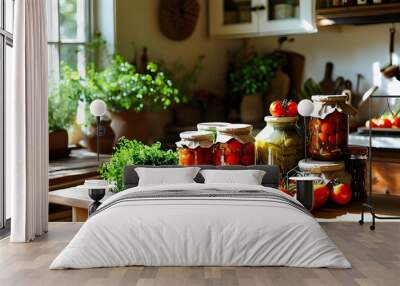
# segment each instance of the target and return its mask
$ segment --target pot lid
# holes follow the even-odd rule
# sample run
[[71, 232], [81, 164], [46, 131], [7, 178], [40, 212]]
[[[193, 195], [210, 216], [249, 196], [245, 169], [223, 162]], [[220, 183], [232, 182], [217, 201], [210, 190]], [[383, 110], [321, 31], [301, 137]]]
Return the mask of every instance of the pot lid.
[[319, 161], [308, 159], [303, 159], [299, 161], [298, 165], [301, 170], [313, 173], [320, 173], [327, 172], [342, 171], [346, 168], [345, 167], [344, 161], [333, 162], [327, 161]]
[[288, 178], [291, 180], [298, 181], [316, 181], [321, 180], [321, 178], [316, 176], [298, 176], [296, 177], [292, 177]]
[[203, 141], [213, 141], [214, 137], [214, 134], [212, 133], [213, 132], [200, 130], [201, 131], [188, 131], [180, 133], [180, 138], [183, 140]]
[[216, 131], [218, 127], [221, 127], [229, 125], [231, 123], [223, 122], [205, 122], [197, 124], [197, 128], [198, 130], [211, 131]]
[[265, 118], [264, 116], [264, 121], [268, 123], [270, 122], [273, 123], [296, 123], [298, 119], [298, 117], [297, 116], [293, 117], [282, 117], [266, 116]]

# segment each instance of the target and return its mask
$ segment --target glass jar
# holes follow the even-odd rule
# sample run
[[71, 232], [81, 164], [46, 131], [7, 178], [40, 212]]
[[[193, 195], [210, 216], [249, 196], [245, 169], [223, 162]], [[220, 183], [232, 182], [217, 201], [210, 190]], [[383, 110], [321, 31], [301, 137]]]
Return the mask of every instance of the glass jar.
[[217, 132], [216, 145], [214, 155], [214, 165], [255, 165], [255, 146], [254, 144], [255, 140], [252, 134], [252, 126], [247, 124], [231, 124], [226, 126], [217, 128]]
[[256, 160], [257, 164], [262, 164], [275, 165], [279, 166], [282, 173], [286, 173], [297, 165], [299, 160], [304, 157], [303, 141], [301, 136], [298, 134], [296, 129], [297, 117], [278, 117], [268, 116], [264, 118], [266, 126], [256, 137]]
[[197, 124], [197, 129], [200, 131], [208, 131], [213, 133], [214, 135], [214, 141], [216, 140], [217, 132], [217, 128], [219, 127], [223, 127], [229, 125], [229, 123], [223, 122], [205, 122]]
[[328, 161], [334, 161], [343, 160], [347, 151], [348, 141], [348, 114], [354, 114], [354, 109], [348, 102], [348, 95], [329, 95], [327, 96], [313, 96], [312, 99], [314, 102], [314, 108], [308, 126], [308, 152], [311, 158], [315, 160]]
[[342, 161], [335, 162], [319, 161], [308, 159], [303, 159], [299, 161], [298, 165], [301, 172], [308, 174], [312, 176], [320, 177], [323, 183], [325, 184], [332, 180], [336, 179], [343, 183], [350, 184], [351, 180], [351, 176], [346, 172], [345, 167], [345, 163]]
[[352, 198], [354, 201], [363, 202], [367, 199], [366, 188], [366, 173], [367, 169], [368, 149], [364, 147], [358, 146], [349, 146], [348, 155], [346, 162], [346, 168], [347, 172], [351, 175], [351, 180]]
[[212, 132], [202, 131], [189, 131], [180, 133], [181, 141], [176, 143], [179, 157], [179, 165], [185, 166], [200, 165], [213, 165], [214, 141], [214, 136]]

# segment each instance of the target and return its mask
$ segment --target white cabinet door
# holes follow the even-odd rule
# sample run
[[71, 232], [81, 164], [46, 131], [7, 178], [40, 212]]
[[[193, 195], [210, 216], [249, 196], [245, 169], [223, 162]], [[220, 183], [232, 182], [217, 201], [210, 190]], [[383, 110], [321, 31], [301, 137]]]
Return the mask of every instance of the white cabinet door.
[[259, 31], [259, 35], [279, 35], [296, 34], [317, 32], [315, 17], [315, 0], [304, 0], [292, 1], [292, 4], [282, 4], [282, 1], [266, 0], [260, 0], [259, 6], [266, 6], [266, 10], [258, 10]]
[[256, 8], [259, 4], [259, 0], [210, 0], [209, 3], [210, 31], [211, 36], [228, 37], [250, 36], [258, 33], [258, 28], [259, 24], [258, 19], [258, 12]]

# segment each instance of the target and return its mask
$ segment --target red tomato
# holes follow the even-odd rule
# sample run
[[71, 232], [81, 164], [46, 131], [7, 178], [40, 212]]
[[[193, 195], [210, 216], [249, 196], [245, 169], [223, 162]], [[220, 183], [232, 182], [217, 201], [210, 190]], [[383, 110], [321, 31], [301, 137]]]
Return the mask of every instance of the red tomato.
[[249, 155], [243, 155], [241, 159], [241, 161], [242, 165], [246, 165], [246, 166], [250, 165], [254, 165], [255, 162], [254, 157], [255, 156]]
[[195, 163], [195, 162], [193, 154], [188, 154], [184, 155], [181, 155], [180, 160], [180, 164], [184, 166], [188, 166], [196, 164]]
[[350, 187], [346, 184], [339, 184], [335, 186], [334, 186], [331, 194], [331, 198], [336, 204], [340, 205], [344, 205], [348, 204], [351, 200], [352, 196], [352, 191]]
[[255, 151], [255, 147], [253, 143], [246, 143], [243, 147], [243, 154], [254, 155]]
[[391, 121], [392, 125], [391, 127], [394, 128], [400, 128], [400, 117], [396, 116], [392, 121], [392, 123]]
[[321, 124], [321, 131], [325, 133], [332, 134], [334, 131], [334, 126], [333, 124], [326, 121]]
[[337, 132], [336, 135], [336, 144], [341, 145], [343, 142], [345, 138], [344, 134], [342, 133], [344, 132]]
[[329, 140], [329, 144], [334, 145], [338, 144], [337, 143], [336, 138], [337, 138], [335, 134], [331, 134], [330, 136], [329, 134], [328, 142]]
[[[228, 146], [231, 152], [235, 153], [240, 152], [242, 148], [242, 144], [236, 140], [234, 139], [232, 139], [228, 142]], [[227, 155], [226, 151], [225, 154]]]
[[376, 121], [376, 123], [378, 128], [391, 128], [392, 126], [392, 124], [390, 120], [386, 118], [381, 118]]
[[297, 116], [298, 111], [297, 109], [297, 105], [294, 101], [290, 101], [287, 103], [286, 110], [286, 116], [290, 117], [294, 117]]
[[221, 157], [222, 153], [221, 149], [216, 149], [214, 153], [214, 165], [218, 166], [221, 165]]
[[277, 101], [272, 102], [270, 106], [269, 110], [272, 116], [278, 117], [282, 117], [285, 116], [285, 110], [283, 106], [281, 101], [279, 100], [275, 100]]
[[328, 135], [325, 133], [321, 132], [320, 131], [319, 136], [320, 141], [324, 143], [328, 141]]
[[225, 163], [229, 165], [239, 165], [241, 160], [240, 161], [240, 156], [237, 154], [232, 154], [224, 157], [225, 159]]
[[329, 199], [330, 193], [330, 191], [327, 185], [323, 185], [319, 184], [321, 185], [314, 185], [314, 205], [313, 209], [316, 209], [326, 204]]

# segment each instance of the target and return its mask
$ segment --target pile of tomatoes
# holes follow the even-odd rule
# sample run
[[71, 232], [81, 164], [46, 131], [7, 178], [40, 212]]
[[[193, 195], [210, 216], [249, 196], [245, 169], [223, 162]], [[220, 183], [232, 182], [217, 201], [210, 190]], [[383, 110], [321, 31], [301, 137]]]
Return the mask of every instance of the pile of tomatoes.
[[221, 165], [222, 161], [227, 165], [255, 165], [255, 145], [251, 142], [243, 144], [239, 142], [239, 141], [235, 139], [231, 139], [226, 143], [219, 143], [215, 151], [214, 161], [215, 165]]
[[327, 116], [325, 119], [311, 118], [309, 125], [310, 134], [309, 147], [309, 152], [313, 159], [330, 160], [340, 159], [343, 154], [343, 150], [345, 150], [347, 145], [347, 125], [345, 115], [342, 113], [335, 111]]
[[[341, 206], [346, 205], [351, 202], [352, 196], [352, 191], [349, 185], [333, 180], [334, 181], [329, 182], [326, 184], [318, 184], [314, 185], [314, 204], [313, 208], [314, 210], [319, 208], [326, 204], [330, 200], [336, 204]], [[289, 192], [287, 188], [280, 187], [280, 190], [294, 197], [294, 193]]]
[[297, 106], [296, 102], [283, 100], [284, 101], [277, 100], [273, 102], [272, 102], [270, 106], [269, 110], [272, 116], [277, 117], [293, 117], [297, 116], [298, 113]]
[[371, 128], [400, 128], [400, 116], [397, 115], [391, 116], [384, 115], [379, 118], [373, 118], [372, 120], [368, 120], [366, 123], [366, 126], [368, 129], [371, 124]]
[[213, 163], [213, 147], [207, 148], [198, 147], [194, 149], [186, 148], [180, 148], [178, 149], [179, 159], [179, 165], [185, 166], [200, 165], [209, 165]]

